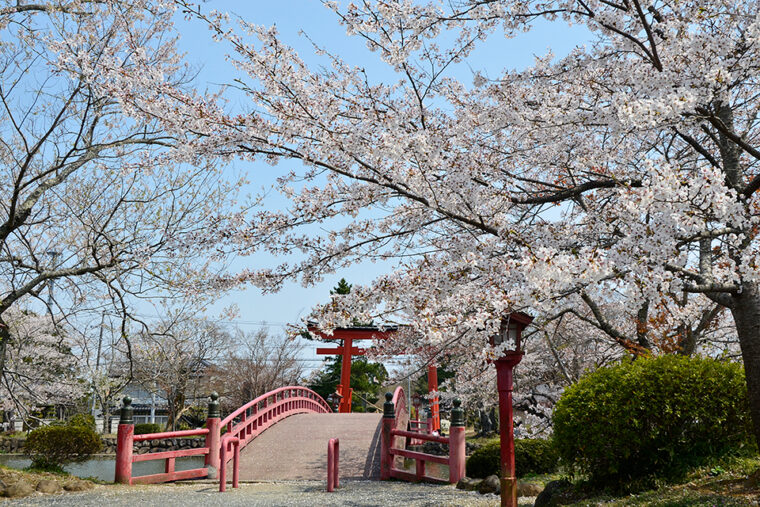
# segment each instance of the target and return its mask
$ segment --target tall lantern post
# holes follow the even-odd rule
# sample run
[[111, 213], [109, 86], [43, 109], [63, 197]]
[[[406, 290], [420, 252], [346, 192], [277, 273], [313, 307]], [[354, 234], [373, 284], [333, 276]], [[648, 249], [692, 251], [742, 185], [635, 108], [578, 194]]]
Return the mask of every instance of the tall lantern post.
[[502, 319], [499, 333], [489, 338], [492, 346], [501, 348], [503, 352], [501, 356], [493, 360], [497, 370], [497, 385], [499, 396], [501, 495], [501, 507], [517, 507], [517, 482], [515, 474], [515, 458], [513, 424], [513, 402], [512, 398], [513, 384], [513, 369], [522, 359], [524, 352], [521, 347], [522, 331], [532, 322], [533, 318], [521, 312], [515, 312]]

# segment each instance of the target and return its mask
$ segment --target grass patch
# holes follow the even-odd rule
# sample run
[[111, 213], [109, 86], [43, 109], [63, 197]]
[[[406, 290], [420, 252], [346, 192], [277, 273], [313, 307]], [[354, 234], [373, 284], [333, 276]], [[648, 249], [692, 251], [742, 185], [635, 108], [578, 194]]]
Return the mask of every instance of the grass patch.
[[48, 473], [63, 476], [70, 476], [71, 474], [65, 471], [61, 465], [52, 464], [44, 465], [37, 465], [33, 464], [22, 469], [27, 472], [34, 473]]
[[705, 466], [694, 469], [688, 473], [684, 481], [678, 484], [666, 484], [656, 480], [659, 484], [649, 490], [623, 496], [603, 491], [593, 490], [585, 480], [579, 480], [574, 484], [574, 488], [563, 496], [562, 504], [580, 507], [603, 505], [614, 507], [673, 507], [744, 506], [757, 505], [756, 500], [760, 494], [760, 456], [748, 457], [728, 456]]

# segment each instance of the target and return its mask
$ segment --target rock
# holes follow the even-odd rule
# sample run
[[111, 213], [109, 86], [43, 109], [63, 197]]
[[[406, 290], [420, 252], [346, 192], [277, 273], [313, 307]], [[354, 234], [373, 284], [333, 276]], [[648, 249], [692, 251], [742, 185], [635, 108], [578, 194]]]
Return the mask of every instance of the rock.
[[560, 496], [565, 492], [572, 488], [572, 484], [566, 479], [556, 481], [552, 481], [547, 484], [542, 492], [538, 496], [534, 504], [534, 507], [553, 507], [559, 505]]
[[463, 477], [457, 484], [456, 488], [459, 489], [469, 491], [474, 491], [478, 489], [478, 487], [482, 481], [482, 479], [477, 479], [473, 478]]
[[59, 483], [53, 480], [44, 479], [39, 481], [36, 487], [36, 490], [42, 493], [47, 494], [53, 494], [61, 492], [63, 488]]
[[501, 486], [499, 478], [497, 475], [491, 475], [482, 480], [482, 481], [478, 486], [477, 491], [482, 494], [493, 493], [500, 494], [501, 490]]
[[518, 481], [517, 488], [517, 493], [518, 497], [536, 497], [543, 491], [544, 487], [540, 484]]
[[208, 475], [207, 478], [212, 480], [217, 478], [218, 474], [217, 468], [213, 466], [209, 465], [206, 467], [208, 471]]
[[86, 481], [75, 481], [67, 483], [62, 487], [67, 491], [72, 492], [77, 492], [90, 490], [94, 487], [93, 483]]
[[9, 498], [16, 498], [25, 497], [31, 495], [34, 491], [33, 487], [29, 484], [22, 480], [18, 480], [16, 483], [8, 485], [5, 488], [4, 495]]
[[141, 447], [137, 449], [137, 454], [145, 454], [149, 452], [151, 448], [147, 447]]

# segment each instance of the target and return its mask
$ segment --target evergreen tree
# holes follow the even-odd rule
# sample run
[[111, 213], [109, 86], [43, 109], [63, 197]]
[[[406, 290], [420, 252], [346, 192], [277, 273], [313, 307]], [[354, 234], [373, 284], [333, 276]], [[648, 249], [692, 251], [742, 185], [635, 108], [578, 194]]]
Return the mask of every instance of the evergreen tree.
[[[355, 393], [352, 399], [352, 411], [363, 411], [365, 404], [363, 398], [369, 403], [375, 403], [379, 398], [379, 391], [388, 378], [388, 372], [382, 363], [369, 362], [365, 357], [357, 357], [352, 359], [350, 385]], [[340, 380], [342, 364], [342, 356], [338, 355], [328, 357], [326, 364], [316, 374], [307, 386], [326, 399], [330, 394], [335, 393]], [[330, 294], [346, 295], [350, 293], [352, 286], [342, 277], [336, 287], [331, 290]], [[355, 325], [368, 325], [355, 322]]]

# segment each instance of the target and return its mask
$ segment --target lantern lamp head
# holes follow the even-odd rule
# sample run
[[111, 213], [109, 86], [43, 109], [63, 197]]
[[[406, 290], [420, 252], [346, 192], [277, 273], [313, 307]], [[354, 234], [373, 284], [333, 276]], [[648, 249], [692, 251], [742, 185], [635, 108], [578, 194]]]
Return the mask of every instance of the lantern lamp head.
[[532, 322], [533, 317], [521, 312], [513, 312], [502, 319], [498, 334], [491, 336], [490, 341], [491, 345], [495, 347], [502, 347], [506, 348], [506, 354], [522, 354], [521, 340], [522, 336], [522, 331]]

